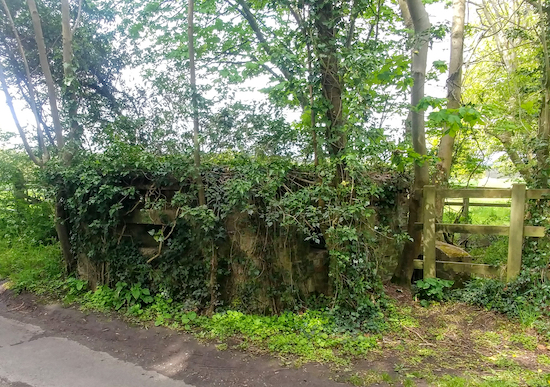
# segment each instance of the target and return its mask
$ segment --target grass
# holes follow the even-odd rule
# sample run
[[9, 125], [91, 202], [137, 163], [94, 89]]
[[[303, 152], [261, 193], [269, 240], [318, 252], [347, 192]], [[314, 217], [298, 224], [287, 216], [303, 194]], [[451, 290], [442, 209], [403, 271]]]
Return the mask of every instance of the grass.
[[[474, 262], [495, 265], [501, 265], [506, 263], [508, 250], [508, 236], [480, 235], [468, 235], [466, 245], [466, 249], [474, 259]], [[459, 223], [464, 223], [482, 225], [509, 225], [510, 219], [510, 208], [494, 207], [484, 207], [470, 206], [468, 219], [461, 218]], [[446, 206], [443, 221], [449, 223], [454, 223], [457, 217], [460, 213], [461, 207], [457, 206]], [[504, 199], [474, 199], [475, 202], [502, 203], [510, 202]], [[455, 234], [456, 242], [458, 245], [458, 236]]]
[[246, 348], [250, 350], [275, 354], [286, 362], [298, 365], [307, 362], [328, 362], [341, 365], [349, 364], [353, 358], [363, 356], [378, 347], [379, 336], [342, 332], [336, 325], [332, 317], [323, 312], [309, 311], [299, 314], [288, 312], [278, 316], [265, 316], [249, 315], [230, 310], [207, 317], [197, 315], [196, 311], [187, 311], [183, 304], [177, 303], [161, 294], [150, 295], [149, 290], [133, 285], [119, 283], [115, 289], [104, 286], [99, 287], [94, 291], [89, 290], [85, 282], [72, 277], [64, 278], [62, 262], [58, 245], [44, 246], [21, 245], [11, 246], [6, 243], [0, 243], [0, 278], [9, 278], [10, 288], [15, 291], [26, 291], [58, 298], [67, 304], [80, 304], [83, 309], [105, 312], [116, 310], [129, 319], [147, 325], [164, 326], [193, 333], [200, 339], [220, 342], [219, 349], [227, 349], [229, 340], [233, 343], [233, 347]]
[[[263, 316], [249, 315], [236, 311], [217, 313], [210, 317], [200, 316], [160, 294], [151, 295], [135, 286], [121, 287], [118, 291], [103, 286], [93, 292], [87, 289], [86, 283], [74, 278], [64, 278], [62, 262], [58, 246], [9, 245], [6, 241], [0, 243], [0, 277], [9, 279], [13, 290], [20, 291], [25, 290], [58, 298], [92, 310], [111, 311], [117, 308], [122, 317], [147, 325], [157, 325], [190, 332], [200, 339], [215, 343], [219, 351], [235, 349], [258, 353], [268, 353], [279, 358], [283, 364], [298, 366], [307, 362], [322, 362], [346, 375], [344, 381], [357, 386], [385, 385], [390, 386], [469, 386], [473, 387], [506, 386], [548, 386], [550, 378], [550, 343], [533, 329], [498, 314], [463, 304], [453, 303], [436, 303], [428, 307], [422, 307], [409, 295], [394, 302], [387, 312], [388, 329], [380, 335], [353, 334], [341, 332], [328, 315], [318, 311], [307, 311], [303, 313], [285, 313], [279, 316]], [[362, 370], [358, 359], [369, 366]], [[372, 369], [373, 364], [381, 365], [381, 369]], [[121, 305], [117, 306], [121, 299], [127, 300]]]
[[39, 294], [48, 293], [53, 292], [63, 279], [64, 271], [60, 250], [58, 244], [50, 245], [35, 245], [19, 243], [12, 246], [5, 240], [0, 240], [0, 278], [10, 278], [11, 287], [16, 291], [25, 290]]

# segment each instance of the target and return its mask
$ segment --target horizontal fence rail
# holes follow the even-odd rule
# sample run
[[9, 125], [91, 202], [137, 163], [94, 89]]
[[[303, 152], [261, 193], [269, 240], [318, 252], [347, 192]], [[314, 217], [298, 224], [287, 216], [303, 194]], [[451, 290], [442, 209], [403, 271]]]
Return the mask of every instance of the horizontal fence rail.
[[463, 205], [478, 207], [510, 207], [512, 203], [489, 203], [473, 202], [469, 202], [467, 198], [465, 201], [461, 202], [451, 202], [447, 201], [445, 202], [445, 206], [465, 206]]

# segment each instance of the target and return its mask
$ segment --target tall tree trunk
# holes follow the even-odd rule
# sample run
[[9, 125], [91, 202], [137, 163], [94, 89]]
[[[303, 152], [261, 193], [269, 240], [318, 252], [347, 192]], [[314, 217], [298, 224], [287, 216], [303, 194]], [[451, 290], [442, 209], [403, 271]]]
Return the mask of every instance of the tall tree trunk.
[[[342, 155], [347, 143], [347, 136], [344, 130], [343, 119], [343, 114], [342, 93], [343, 87], [337, 55], [338, 49], [336, 39], [336, 26], [338, 22], [339, 15], [332, 1], [328, 0], [319, 0], [314, 4], [313, 15], [318, 37], [316, 48], [319, 60], [321, 72], [321, 84], [324, 97], [328, 105], [326, 109], [327, 126], [326, 131], [326, 139], [328, 146], [330, 155], [334, 157], [338, 157]], [[339, 169], [339, 177], [343, 179], [343, 164]]]
[[57, 146], [60, 151], [64, 146], [64, 140], [57, 102], [57, 94], [55, 88], [55, 86], [51, 72], [44, 40], [40, 18], [36, 5], [35, 0], [27, 0], [27, 2], [31, 16], [39, 55], [40, 65], [45, 78], [48, 92], [48, 96], [54, 128], [56, 135], [56, 140]]
[[[68, 0], [61, 0], [62, 20], [63, 52], [64, 86], [63, 100], [67, 107], [68, 118], [70, 131], [69, 134], [69, 139], [74, 143], [80, 139], [81, 135], [81, 129], [77, 118], [79, 102], [76, 93], [77, 83], [74, 69], [72, 41], [73, 37], [73, 32], [71, 28], [70, 17], [70, 5]], [[67, 150], [63, 155], [66, 162], [69, 162], [73, 155]]]
[[[453, 0], [453, 15], [451, 31], [451, 39], [450, 56], [449, 73], [447, 81], [447, 109], [459, 109], [461, 105], [462, 76], [464, 36], [465, 14], [465, 0]], [[439, 161], [436, 170], [435, 183], [439, 185], [446, 185], [450, 175], [455, 135], [445, 134], [442, 138], [439, 145], [438, 153]]]
[[200, 153], [199, 130], [198, 96], [197, 92], [196, 79], [195, 57], [194, 42], [194, 26], [193, 22], [194, 12], [194, 0], [189, 0], [188, 7], [188, 47], [190, 64], [190, 83], [192, 95], [191, 97], [194, 133], [193, 131], [194, 151], [195, 177], [198, 190], [198, 201], [201, 206], [206, 204], [205, 193], [204, 187], [200, 170]]
[[[64, 153], [65, 142], [57, 105], [58, 99], [49, 63], [46, 52], [46, 48], [39, 14], [34, 0], [27, 0], [28, 6], [31, 14], [39, 56], [41, 69], [44, 75], [47, 87], [52, 119], [56, 136], [57, 147], [65, 162], [69, 162]], [[65, 197], [64, 192], [58, 192], [56, 199], [55, 211], [56, 219], [56, 229], [67, 271], [72, 274], [76, 269], [76, 261], [71, 249], [70, 241], [69, 228], [67, 224], [69, 220], [64, 207]], [[72, 42], [64, 37], [64, 60], [65, 58], [65, 44]]]
[[542, 188], [548, 188], [548, 184], [550, 171], [549, 159], [550, 125], [550, 54], [549, 46], [550, 24], [550, 8], [546, 5], [542, 4], [542, 0], [537, 2], [541, 26], [540, 38], [543, 50], [543, 58], [542, 95], [541, 109], [539, 118], [538, 137], [539, 144], [537, 145], [536, 155], [538, 166], [538, 171], [537, 175], [538, 185]]
[[[412, 56], [412, 70], [414, 82], [411, 94], [411, 129], [413, 148], [421, 157], [427, 154], [425, 138], [424, 111], [420, 111], [415, 108], [424, 96], [424, 90], [430, 27], [429, 17], [421, 0], [406, 0], [413, 23], [415, 32], [414, 44]], [[409, 286], [414, 268], [414, 261], [421, 252], [421, 232], [416, 229], [416, 222], [422, 221], [422, 188], [429, 183], [428, 166], [425, 162], [421, 164], [415, 163], [414, 170], [414, 184], [409, 203], [408, 234], [413, 239], [406, 242], [397, 268], [392, 279], [393, 282]]]

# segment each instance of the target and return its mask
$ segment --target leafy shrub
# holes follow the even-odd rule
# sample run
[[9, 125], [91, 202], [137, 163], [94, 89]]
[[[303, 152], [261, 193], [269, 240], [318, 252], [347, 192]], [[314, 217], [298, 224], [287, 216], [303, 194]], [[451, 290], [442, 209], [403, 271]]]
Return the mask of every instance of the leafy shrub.
[[447, 297], [452, 286], [454, 282], [449, 280], [445, 280], [438, 278], [427, 278], [416, 282], [414, 289], [417, 296], [421, 301], [423, 305], [427, 305], [431, 301], [443, 301]]
[[526, 326], [534, 325], [540, 316], [549, 314], [550, 306], [550, 284], [544, 277], [540, 275], [540, 271], [535, 269], [524, 269], [515, 280], [507, 283], [494, 279], [483, 279], [479, 278], [469, 281], [463, 289], [456, 290], [454, 295], [457, 300], [476, 305], [477, 305], [506, 314], [511, 317], [516, 318]]

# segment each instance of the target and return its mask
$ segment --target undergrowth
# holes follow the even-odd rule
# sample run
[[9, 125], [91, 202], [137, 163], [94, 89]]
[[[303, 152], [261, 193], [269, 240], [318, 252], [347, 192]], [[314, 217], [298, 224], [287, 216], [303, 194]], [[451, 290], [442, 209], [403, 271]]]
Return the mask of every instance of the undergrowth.
[[139, 284], [117, 283], [115, 287], [101, 286], [94, 290], [89, 289], [87, 282], [71, 277], [65, 277], [58, 245], [40, 246], [24, 245], [10, 246], [4, 242], [0, 244], [0, 279], [9, 279], [8, 286], [15, 292], [28, 291], [61, 300], [66, 304], [78, 304], [82, 309], [104, 312], [117, 311], [128, 319], [148, 325], [163, 326], [192, 333], [199, 339], [221, 342], [220, 349], [227, 348], [227, 341], [236, 342], [239, 348], [272, 353], [296, 364], [307, 362], [330, 362], [336, 364], [347, 364], [352, 358], [362, 356], [378, 347], [379, 336], [357, 332], [350, 332], [338, 325], [335, 316], [323, 311], [306, 311], [302, 313], [285, 312], [276, 316], [259, 316], [232, 310], [215, 313], [211, 316], [199, 315], [196, 310], [188, 310], [184, 303], [175, 301], [162, 291], [152, 294], [149, 289]]

